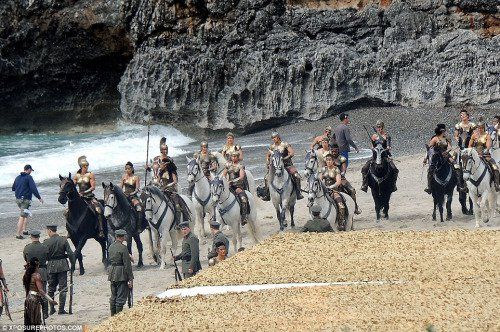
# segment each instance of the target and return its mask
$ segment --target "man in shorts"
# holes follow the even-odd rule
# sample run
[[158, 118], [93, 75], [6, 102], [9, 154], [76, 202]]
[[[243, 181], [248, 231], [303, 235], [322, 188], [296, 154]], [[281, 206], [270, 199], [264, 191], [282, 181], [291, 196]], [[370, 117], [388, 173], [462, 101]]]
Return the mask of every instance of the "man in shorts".
[[34, 181], [30, 174], [33, 172], [31, 165], [24, 165], [24, 171], [19, 174], [16, 178], [12, 186], [12, 191], [15, 191], [16, 202], [20, 210], [20, 216], [18, 221], [17, 228], [16, 239], [25, 239], [21, 234], [27, 235], [26, 226], [27, 218], [32, 214], [29, 210], [33, 194], [43, 205], [43, 200], [40, 195], [38, 191]]

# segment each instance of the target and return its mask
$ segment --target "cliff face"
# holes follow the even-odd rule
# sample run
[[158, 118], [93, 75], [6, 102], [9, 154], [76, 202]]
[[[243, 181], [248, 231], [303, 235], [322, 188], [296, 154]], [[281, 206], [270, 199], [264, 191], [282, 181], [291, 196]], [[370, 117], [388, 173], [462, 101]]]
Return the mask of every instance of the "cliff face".
[[87, 123], [95, 123], [117, 117], [119, 113], [119, 95], [117, 85], [123, 72], [133, 53], [133, 46], [122, 22], [119, 4], [114, 0], [1, 0], [0, 5], [0, 115], [2, 119], [2, 129], [13, 128], [34, 128], [46, 126], [71, 126], [74, 122]]
[[[122, 115], [139, 121], [145, 113], [152, 112], [156, 118], [173, 123], [193, 124], [207, 129], [238, 128], [253, 129], [298, 117], [313, 119], [362, 105], [449, 105], [460, 104], [483, 105], [500, 100], [500, 0], [197, 0], [103, 0], [71, 1], [29, 0], [38, 6], [30, 12], [29, 5], [14, 5], [15, 0], [6, 0], [16, 11], [16, 22], [0, 23], [0, 113], [5, 113], [5, 104], [14, 110], [29, 109], [29, 114], [41, 115], [68, 114], [93, 114], [97, 117], [106, 116], [119, 99], [115, 89], [119, 79], [120, 106]], [[0, 19], [5, 9], [0, 3]], [[7, 88], [3, 82], [16, 82]]]

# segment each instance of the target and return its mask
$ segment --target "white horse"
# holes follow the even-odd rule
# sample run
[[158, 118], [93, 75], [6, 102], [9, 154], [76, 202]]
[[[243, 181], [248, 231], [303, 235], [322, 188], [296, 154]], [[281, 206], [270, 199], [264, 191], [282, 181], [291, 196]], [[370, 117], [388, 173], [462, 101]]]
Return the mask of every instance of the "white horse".
[[486, 223], [495, 216], [497, 196], [493, 182], [493, 177], [488, 170], [488, 168], [484, 161], [480, 157], [476, 150], [472, 148], [467, 148], [462, 151], [462, 163], [464, 178], [467, 182], [467, 186], [469, 190], [469, 194], [472, 199], [474, 206], [474, 212], [476, 224], [476, 228], [480, 227], [479, 222], [480, 220]]
[[[218, 176], [222, 173], [227, 162], [227, 161], [224, 156], [220, 152], [216, 151], [211, 154], [216, 158], [217, 162], [217, 166], [215, 170], [215, 175]], [[245, 170], [246, 178], [245, 180], [248, 184], [248, 191], [250, 191], [255, 197], [256, 193], [256, 189], [255, 182], [253, 175], [249, 170]]]
[[305, 162], [305, 169], [304, 174], [306, 179], [308, 179], [313, 175], [317, 173], [319, 168], [319, 163], [316, 151], [315, 149], [308, 151], [306, 149]]
[[[152, 254], [156, 261], [160, 260], [160, 269], [164, 269], [167, 258], [171, 258], [171, 254], [167, 252], [167, 245], [170, 240], [172, 251], [175, 253], [179, 241], [182, 237], [182, 233], [174, 223], [174, 205], [172, 201], [165, 196], [161, 189], [153, 185], [148, 185], [143, 189], [145, 210], [145, 216], [150, 226], [153, 236], [150, 244], [153, 249]], [[185, 202], [191, 214], [194, 209], [191, 201], [186, 195], [180, 195]], [[178, 222], [182, 222], [183, 217], [181, 213], [181, 220]], [[190, 219], [190, 226], [193, 227], [192, 222]]]
[[291, 176], [285, 168], [284, 166], [282, 153], [276, 149], [275, 151], [271, 153], [270, 161], [269, 180], [269, 188], [271, 200], [275, 208], [280, 227], [280, 231], [283, 231], [287, 226], [286, 217], [286, 213], [288, 210], [291, 220], [291, 228], [295, 227], [294, 220], [294, 208], [296, 201], [296, 193]]
[[[216, 219], [220, 224], [230, 226], [233, 232], [232, 242], [234, 246], [234, 252], [237, 252], [238, 248], [242, 248], [242, 236], [241, 223], [242, 217], [240, 211], [240, 204], [236, 197], [229, 189], [229, 185], [227, 179], [222, 176], [216, 176], [211, 183], [211, 193], [213, 202], [216, 204]], [[259, 234], [256, 226], [257, 214], [256, 207], [252, 193], [246, 191], [250, 208], [250, 212], [247, 218], [247, 224], [249, 232], [255, 244], [259, 242]]]
[[[325, 218], [330, 224], [334, 230], [338, 230], [339, 226], [337, 222], [337, 206], [329, 194], [326, 188], [317, 175], [309, 177], [308, 186], [308, 194], [309, 206], [318, 205], [322, 208], [320, 215], [321, 218]], [[353, 223], [355, 207], [355, 201], [348, 195], [339, 191], [339, 193], [345, 201], [346, 209], [346, 221], [345, 230], [348, 231], [353, 230]]]

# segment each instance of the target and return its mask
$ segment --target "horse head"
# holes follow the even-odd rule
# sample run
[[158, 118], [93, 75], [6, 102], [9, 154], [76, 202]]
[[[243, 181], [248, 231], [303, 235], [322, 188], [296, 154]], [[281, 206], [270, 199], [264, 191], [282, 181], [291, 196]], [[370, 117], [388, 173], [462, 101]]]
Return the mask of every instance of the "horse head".
[[475, 163], [479, 161], [479, 156], [476, 150], [472, 148], [466, 148], [461, 151], [461, 159], [463, 171], [463, 177], [466, 182], [470, 177], [472, 172], [472, 168]]
[[117, 205], [117, 201], [115, 191], [114, 193], [115, 186], [110, 182], [107, 186], [103, 181], [102, 184], [104, 191], [104, 201], [105, 205], [104, 210], [104, 217], [109, 218], [112, 214]]
[[373, 160], [374, 160], [376, 165], [381, 165], [383, 160], [383, 158], [387, 156], [387, 149], [384, 149], [381, 144], [377, 144], [373, 149], [372, 147], [373, 155]]
[[197, 160], [193, 158], [186, 157], [187, 159], [187, 179], [188, 183], [193, 183], [191, 182], [197, 181], [196, 180], [201, 172], [201, 168]]
[[153, 208], [153, 206], [156, 202], [158, 198], [155, 198], [155, 194], [153, 193], [157, 188], [152, 185], [147, 185], [142, 189], [140, 197], [144, 204], [144, 207], [145, 217], [148, 222], [152, 222], [153, 220], [154, 213]]
[[313, 148], [310, 152], [306, 150], [305, 163], [305, 173], [304, 173], [306, 177], [307, 178], [316, 172], [318, 165], [318, 161], [316, 152]]
[[283, 176], [284, 170], [283, 156], [281, 152], [278, 150], [274, 150], [271, 155], [271, 164], [276, 176], [279, 177]]
[[58, 200], [60, 204], [66, 204], [68, 200], [69, 199], [73, 198], [76, 192], [76, 188], [74, 183], [71, 177], [71, 172], [70, 174], [69, 172], [68, 177], [64, 177], [60, 175], [59, 174], [60, 184], [60, 188]]
[[317, 174], [315, 174], [309, 178], [308, 183], [308, 206], [312, 206], [315, 199], [317, 198], [320, 191], [322, 187], [321, 182]]
[[224, 191], [228, 189], [228, 184], [224, 177], [220, 176], [216, 176], [211, 182], [211, 191], [212, 199], [214, 202], [218, 202], [224, 192]]

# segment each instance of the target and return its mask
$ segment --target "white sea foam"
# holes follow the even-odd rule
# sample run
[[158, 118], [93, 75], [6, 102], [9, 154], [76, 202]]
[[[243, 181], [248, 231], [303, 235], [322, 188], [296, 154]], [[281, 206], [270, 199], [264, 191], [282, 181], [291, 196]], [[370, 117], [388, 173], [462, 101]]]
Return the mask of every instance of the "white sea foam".
[[[25, 164], [31, 164], [35, 172], [31, 174], [37, 182], [57, 178], [59, 174], [66, 175], [70, 172], [74, 173], [78, 170], [77, 158], [82, 155], [86, 155], [92, 171], [114, 168], [124, 165], [127, 161], [144, 164], [146, 160], [147, 127], [139, 125], [119, 125], [115, 133], [98, 135], [93, 138], [88, 137], [84, 139], [78, 136], [55, 140], [53, 145], [36, 151], [19, 153], [0, 157], [0, 187], [10, 186]], [[162, 136], [166, 136], [169, 147], [169, 155], [174, 156], [185, 153], [181, 147], [194, 141], [173, 127], [155, 125], [151, 127], [150, 145], [150, 158], [158, 154], [159, 141]], [[30, 147], [30, 141], [44, 139], [44, 137], [29, 135], [17, 135], [23, 142], [25, 151], [33, 151]]]

